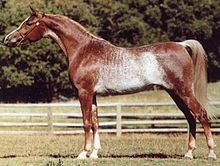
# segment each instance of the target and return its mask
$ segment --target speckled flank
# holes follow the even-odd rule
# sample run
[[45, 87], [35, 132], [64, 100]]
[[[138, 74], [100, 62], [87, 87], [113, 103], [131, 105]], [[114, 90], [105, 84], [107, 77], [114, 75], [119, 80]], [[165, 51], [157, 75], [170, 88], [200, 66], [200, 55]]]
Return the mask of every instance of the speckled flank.
[[121, 49], [109, 56], [115, 57], [112, 60], [105, 63], [100, 71], [100, 77], [95, 87], [95, 91], [100, 94], [111, 93], [132, 93], [133, 91], [137, 91], [142, 90], [149, 85], [154, 84], [165, 86], [169, 86], [163, 81], [163, 77], [164, 71], [159, 65], [155, 55], [150, 52], [144, 52], [137, 56], [134, 55], [130, 52], [124, 49]]

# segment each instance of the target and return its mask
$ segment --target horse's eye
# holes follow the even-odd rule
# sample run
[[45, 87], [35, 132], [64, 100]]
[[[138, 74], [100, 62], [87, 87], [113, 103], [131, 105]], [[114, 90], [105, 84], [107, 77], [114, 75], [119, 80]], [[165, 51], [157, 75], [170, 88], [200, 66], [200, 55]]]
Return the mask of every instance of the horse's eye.
[[26, 22], [27, 25], [30, 26], [32, 25], [32, 22]]

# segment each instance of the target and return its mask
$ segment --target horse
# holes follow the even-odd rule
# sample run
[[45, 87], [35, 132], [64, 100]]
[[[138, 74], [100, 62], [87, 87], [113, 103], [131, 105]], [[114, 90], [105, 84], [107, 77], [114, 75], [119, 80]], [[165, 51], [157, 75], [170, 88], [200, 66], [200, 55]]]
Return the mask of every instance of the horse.
[[[146, 90], [150, 85], [156, 85], [162, 88], [168, 93], [185, 116], [189, 125], [188, 146], [188, 150], [185, 155], [186, 158], [193, 159], [193, 152], [196, 147], [196, 118], [202, 124], [209, 151], [208, 158], [214, 160], [217, 158], [214, 151], [215, 145], [210, 127], [207, 108], [207, 56], [201, 44], [195, 40], [188, 40], [181, 42], [168, 42], [158, 43], [136, 47], [125, 48], [116, 46], [105, 40], [90, 33], [81, 25], [77, 22], [65, 16], [59, 15], [47, 14], [31, 7], [32, 14], [22, 22], [19, 27], [4, 37], [4, 44], [9, 47], [19, 47], [39, 40], [43, 38], [52, 38], [60, 47], [67, 58], [70, 81], [77, 88], [80, 102], [83, 119], [85, 141], [83, 150], [79, 153], [78, 158], [83, 159], [90, 158], [94, 159], [98, 158], [98, 150], [101, 148], [98, 125], [98, 115], [96, 97], [98, 95], [113, 95], [130, 94]], [[93, 134], [93, 143], [91, 137], [90, 130]], [[91, 151], [90, 157], [86, 155]]]

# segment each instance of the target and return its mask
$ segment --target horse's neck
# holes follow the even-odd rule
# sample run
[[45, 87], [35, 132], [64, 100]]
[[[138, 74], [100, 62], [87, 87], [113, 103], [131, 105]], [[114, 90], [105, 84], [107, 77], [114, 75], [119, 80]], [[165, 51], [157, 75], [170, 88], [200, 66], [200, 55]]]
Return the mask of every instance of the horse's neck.
[[70, 61], [73, 61], [74, 57], [74, 55], [76, 55], [78, 50], [86, 44], [90, 39], [90, 37], [86, 30], [77, 23], [65, 17], [61, 16], [47, 16], [47, 26], [48, 26], [50, 30], [49, 29], [48, 35], [54, 39], [58, 44]]

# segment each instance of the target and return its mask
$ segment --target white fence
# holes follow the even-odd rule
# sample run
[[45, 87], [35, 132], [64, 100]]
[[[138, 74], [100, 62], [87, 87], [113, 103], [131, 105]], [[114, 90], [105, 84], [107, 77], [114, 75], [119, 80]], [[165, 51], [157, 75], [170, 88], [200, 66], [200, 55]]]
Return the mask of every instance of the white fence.
[[[83, 126], [82, 121], [75, 123], [71, 123], [78, 120], [75, 119], [82, 119], [82, 113], [70, 113], [54, 112], [52, 111], [58, 108], [65, 108], [67, 107], [74, 111], [74, 107], [79, 107], [79, 104], [65, 103], [54, 103], [52, 104], [0, 104], [1, 109], [8, 108], [12, 109], [25, 108], [47, 108], [48, 111], [45, 113], [25, 113], [1, 112], [0, 114], [0, 134], [76, 134], [83, 133]], [[123, 133], [134, 132], [132, 133], [141, 132], [156, 133], [187, 132], [187, 124], [186, 120], [181, 112], [177, 114], [169, 113], [157, 113], [153, 114], [145, 113], [127, 113], [122, 111], [122, 107], [143, 107], [143, 109], [147, 107], [176, 106], [174, 105], [176, 104], [168, 102], [170, 103], [117, 103], [99, 104], [99, 107], [110, 107], [115, 110], [110, 113], [99, 113], [99, 119], [103, 119], [107, 121], [100, 121], [99, 125], [100, 127], [100, 132], [107, 133], [116, 133], [118, 137]], [[14, 118], [18, 119], [21, 118], [25, 118], [25, 117], [30, 119], [35, 118], [44, 118], [47, 120], [43, 122], [31, 122], [33, 121], [25, 122], [14, 122], [9, 120]], [[218, 114], [217, 119], [211, 120], [212, 130], [215, 133], [220, 133], [220, 116]], [[216, 105], [220, 105], [220, 101], [214, 101], [210, 103]], [[200, 125], [196, 132], [204, 132]], [[40, 128], [40, 130], [29, 130], [30, 127]], [[64, 122], [56, 122], [55, 119], [64, 119]], [[65, 122], [65, 119], [70, 119], [72, 122]], [[2, 118], [7, 118], [7, 121], [1, 121]], [[18, 128], [23, 130], [15, 130]]]

